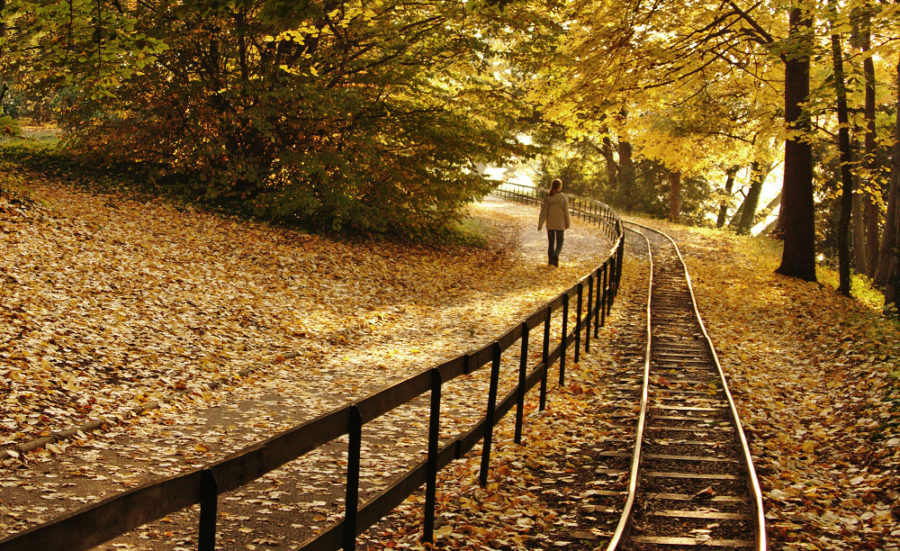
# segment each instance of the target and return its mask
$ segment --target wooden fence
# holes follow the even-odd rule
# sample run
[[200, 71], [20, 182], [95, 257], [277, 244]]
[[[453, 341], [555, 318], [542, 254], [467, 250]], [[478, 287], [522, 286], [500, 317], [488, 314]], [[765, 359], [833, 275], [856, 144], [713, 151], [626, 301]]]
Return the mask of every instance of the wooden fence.
[[[41, 525], [0, 540], [0, 551], [76, 551], [92, 547], [172, 513], [200, 503], [198, 550], [214, 550], [218, 495], [238, 488], [342, 436], [349, 435], [344, 518], [300, 545], [301, 550], [355, 550], [357, 535], [380, 520], [424, 484], [425, 492], [423, 541], [433, 541], [437, 472], [482, 441], [480, 483], [487, 484], [494, 425], [509, 412], [515, 409], [515, 442], [521, 442], [525, 394], [539, 385], [540, 409], [545, 407], [549, 368], [558, 363], [558, 384], [565, 382], [566, 351], [574, 346], [574, 361], [578, 363], [581, 347], [589, 351], [591, 334], [596, 337], [613, 303], [618, 288], [624, 252], [623, 227], [617, 215], [608, 207], [598, 202], [573, 199], [571, 213], [597, 224], [610, 246], [602, 264], [570, 288], [486, 346], [423, 371], [359, 401], [339, 408], [246, 448], [212, 464], [127, 491]], [[360, 504], [359, 491], [362, 431], [367, 423], [425, 394], [430, 394], [430, 415], [426, 458], [369, 500]], [[491, 370], [489, 391], [485, 400], [486, 414], [471, 428], [442, 443], [439, 437], [442, 387], [451, 380], [489, 365]], [[498, 397], [500, 367], [503, 353], [518, 344], [520, 350], [517, 386], [505, 396]], [[528, 203], [540, 202], [539, 190], [506, 183], [495, 191], [497, 195]], [[529, 370], [527, 349], [535, 329], [542, 330], [541, 361]], [[552, 313], [562, 310], [559, 342], [550, 343]], [[574, 327], [569, 326], [574, 301]]]

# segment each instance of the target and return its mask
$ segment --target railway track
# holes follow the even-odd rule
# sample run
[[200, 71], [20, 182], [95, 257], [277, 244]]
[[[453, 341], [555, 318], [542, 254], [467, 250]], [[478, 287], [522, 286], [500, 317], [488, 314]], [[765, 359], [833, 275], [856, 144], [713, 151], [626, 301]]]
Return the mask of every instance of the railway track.
[[[605, 462], [595, 472], [615, 479], [601, 497], [607, 500], [596, 528], [610, 536], [607, 550], [674, 551], [705, 548], [766, 550], [766, 539], [761, 494], [739, 418], [713, 347], [699, 316], [687, 270], [675, 243], [668, 236], [650, 228], [628, 222], [630, 230], [640, 234], [647, 242], [652, 272], [647, 310], [646, 343], [642, 381], [621, 380], [621, 404], [621, 412], [613, 415], [624, 425], [633, 422], [638, 395], [640, 404], [638, 426], [631, 428], [632, 453], [622, 452], [624, 437], [612, 438], [608, 450], [600, 453]], [[621, 512], [613, 531], [614, 511]]]

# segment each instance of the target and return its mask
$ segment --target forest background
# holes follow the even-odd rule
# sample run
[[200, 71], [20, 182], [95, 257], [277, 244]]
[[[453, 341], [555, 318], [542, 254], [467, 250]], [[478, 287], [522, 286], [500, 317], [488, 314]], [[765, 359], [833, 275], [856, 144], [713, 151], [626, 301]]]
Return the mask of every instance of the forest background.
[[[572, 192], [607, 202], [618, 209], [749, 232], [777, 211], [777, 222], [760, 229], [785, 240], [780, 273], [815, 281], [815, 262], [832, 261], [840, 265], [840, 291], [850, 295], [851, 271], [872, 278], [895, 302], [900, 261], [900, 127], [898, 116], [900, 5], [872, 0], [657, 2], [471, 0], [467, 1], [373, 1], [205, 0], [184, 3], [147, 0], [0, 0], [0, 132], [16, 136], [23, 116], [60, 125], [63, 148], [4, 147], [5, 158], [38, 166], [123, 174], [144, 190], [275, 222], [322, 230], [419, 238], [447, 234], [463, 205], [486, 194], [495, 186], [487, 167], [535, 167], [539, 185], [558, 175]], [[768, 205], [759, 203], [765, 182], [782, 190]]]

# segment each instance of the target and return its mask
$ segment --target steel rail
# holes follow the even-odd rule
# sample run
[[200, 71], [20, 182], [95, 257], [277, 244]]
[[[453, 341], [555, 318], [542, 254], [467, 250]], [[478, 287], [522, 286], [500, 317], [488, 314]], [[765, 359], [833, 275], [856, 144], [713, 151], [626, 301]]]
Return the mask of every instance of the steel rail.
[[609, 551], [616, 549], [625, 535], [630, 523], [630, 519], [637, 493], [641, 449], [646, 421], [649, 398], [649, 377], [652, 346], [652, 329], [651, 325], [653, 274], [653, 262], [652, 251], [649, 240], [642, 234], [630, 228], [623, 228], [638, 235], [644, 239], [647, 245], [649, 263], [648, 292], [646, 308], [646, 344], [639, 416], [635, 436], [635, 445], [632, 456], [627, 498], [622, 513], [612, 537], [607, 547]]
[[[623, 220], [624, 223], [658, 234], [670, 242], [675, 251], [684, 274], [694, 316], [700, 328], [706, 348], [709, 352], [719, 378], [728, 406], [731, 422], [736, 432], [742, 460], [747, 478], [746, 482], [752, 498], [752, 506], [754, 510], [755, 551], [763, 551], [767, 550], [767, 538], [765, 528], [765, 517], [761, 489], [738, 411], [726, 380], [725, 374], [717, 355], [713, 344], [700, 315], [695, 294], [689, 272], [680, 250], [674, 240], [663, 232], [638, 223]], [[646, 236], [631, 228], [626, 229], [640, 235], [647, 241], [650, 261], [650, 289], [647, 308], [647, 331], [648, 341], [646, 349], [640, 416], [635, 437], [636, 442], [633, 454], [628, 496], [616, 530], [607, 547], [607, 551], [613, 551], [621, 544], [630, 525], [634, 502], [636, 496], [641, 446], [646, 419], [649, 374], [652, 346], [651, 310], [653, 291], [653, 256], [649, 241]]]

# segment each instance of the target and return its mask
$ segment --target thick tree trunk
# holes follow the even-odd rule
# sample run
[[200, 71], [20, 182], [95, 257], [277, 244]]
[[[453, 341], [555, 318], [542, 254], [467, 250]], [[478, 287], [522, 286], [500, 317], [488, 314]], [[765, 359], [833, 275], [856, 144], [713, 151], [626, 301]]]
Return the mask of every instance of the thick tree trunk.
[[[781, 274], [809, 281], [816, 281], [815, 266], [815, 232], [813, 190], [813, 170], [812, 147], [798, 136], [792, 135], [785, 142], [785, 162], [782, 207], [780, 217], [783, 231], [784, 247], [781, 265], [776, 271]], [[812, 19], [809, 14], [796, 7], [791, 9], [789, 17], [789, 35], [796, 43], [800, 53], [787, 56], [785, 64], [785, 118], [788, 125], [793, 131], [804, 134], [810, 131], [811, 124], [807, 114], [803, 113], [803, 104], [808, 101]]]
[[[726, 199], [721, 202], [717, 219], [716, 226], [718, 229], [723, 227], [727, 216], [728, 206], [728, 200]], [[730, 197], [732, 193], [737, 167], [733, 167], [727, 171], [727, 177], [725, 185], [725, 194]]]
[[[888, 199], [888, 208], [885, 226], [884, 238], [881, 248], [881, 257], [877, 274], [885, 284], [885, 305], [900, 306], [900, 261], [900, 59], [898, 59], [897, 72], [897, 105], [892, 156], [892, 175]], [[898, 310], [894, 310], [895, 316]]]
[[[850, 266], [851, 259], [850, 254], [849, 229], [853, 198], [853, 178], [850, 170], [852, 159], [849, 131], [849, 121], [842, 56], [841, 36], [834, 32], [831, 36], [833, 71], [835, 86], [837, 111], [839, 127], [838, 134], [838, 143], [840, 155], [840, 171], [842, 186], [842, 192], [840, 202], [840, 214], [837, 233], [839, 264], [839, 292], [847, 297], [851, 296]], [[833, 1], [829, 4], [833, 6]]]
[[753, 161], [751, 171], [751, 180], [750, 187], [742, 207], [741, 216], [736, 228], [736, 232], [741, 235], [748, 235], [753, 227], [759, 200], [766, 174], [762, 169], [759, 162]]
[[680, 214], [682, 203], [682, 185], [681, 172], [676, 170], [667, 170], [667, 177], [670, 186], [669, 193], [669, 208], [668, 219], [673, 222], [679, 222]]

